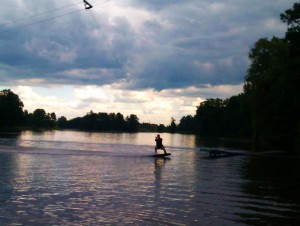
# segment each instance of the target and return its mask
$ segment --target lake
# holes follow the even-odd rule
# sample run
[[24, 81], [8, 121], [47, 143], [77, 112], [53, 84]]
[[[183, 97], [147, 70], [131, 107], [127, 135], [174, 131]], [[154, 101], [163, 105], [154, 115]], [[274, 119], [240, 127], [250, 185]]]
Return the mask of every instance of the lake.
[[286, 157], [248, 156], [238, 156], [218, 158], [209, 158], [208, 153], [201, 151], [202, 148], [210, 147], [243, 151], [248, 152], [246, 146], [236, 145], [234, 141], [217, 143], [207, 142], [193, 135], [161, 134], [166, 147], [172, 154], [170, 158], [153, 158], [155, 133], [92, 133], [73, 131], [52, 131], [50, 132], [22, 132], [18, 134], [0, 134], [0, 225], [196, 225], [300, 225], [300, 160]]

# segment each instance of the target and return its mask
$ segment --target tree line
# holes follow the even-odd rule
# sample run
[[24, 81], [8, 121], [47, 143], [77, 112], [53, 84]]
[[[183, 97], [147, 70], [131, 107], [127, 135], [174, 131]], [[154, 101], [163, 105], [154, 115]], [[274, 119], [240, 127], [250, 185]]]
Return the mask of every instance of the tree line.
[[25, 129], [39, 130], [56, 129], [71, 129], [87, 131], [103, 131], [126, 132], [135, 132], [139, 131], [156, 132], [175, 132], [176, 128], [175, 119], [172, 118], [171, 124], [168, 126], [161, 124], [160, 125], [149, 123], [140, 123], [137, 115], [131, 114], [125, 117], [120, 113], [107, 113], [103, 112], [95, 113], [92, 110], [82, 117], [78, 117], [68, 120], [64, 115], [58, 118], [54, 112], [48, 113], [43, 109], [39, 108], [30, 113], [26, 110], [23, 110], [24, 105], [17, 94], [8, 89], [0, 91], [0, 130]]
[[124, 116], [120, 113], [114, 114], [116, 113], [102, 113], [104, 112], [94, 113], [93, 111], [89, 111], [84, 117], [77, 117], [68, 121], [65, 116], [61, 117], [57, 120], [57, 124], [59, 128], [70, 129], [76, 129], [94, 131], [121, 131], [134, 132], [138, 131], [139, 119], [136, 115], [132, 114], [124, 118]]
[[197, 108], [195, 116], [188, 115], [181, 118], [179, 124], [177, 125], [175, 130], [179, 132], [185, 132], [197, 134], [203, 137], [228, 137], [249, 138], [251, 135], [251, 117], [249, 105], [246, 99], [246, 94], [239, 94], [239, 95], [231, 97], [227, 99], [212, 98], [208, 99], [200, 104]]
[[8, 89], [0, 91], [0, 130], [25, 129], [39, 130], [52, 129], [73, 129], [87, 131], [103, 131], [126, 132], [148, 131], [149, 132], [176, 132], [176, 126], [175, 121], [172, 117], [172, 121], [169, 126], [146, 123], [140, 123], [138, 117], [134, 114], [125, 117], [120, 113], [107, 113], [103, 112], [95, 113], [92, 110], [82, 117], [77, 117], [69, 120], [64, 116], [57, 118], [55, 112], [48, 113], [43, 109], [39, 108], [30, 113], [26, 110], [23, 110], [24, 105], [17, 94]]
[[9, 130], [19, 128], [23, 129], [26, 128], [37, 130], [42, 129], [75, 129], [93, 131], [119, 131], [136, 132], [140, 123], [138, 117], [133, 114], [125, 117], [120, 113], [95, 113], [92, 111], [88, 112], [85, 116], [76, 118], [69, 120], [64, 116], [57, 119], [55, 112], [48, 113], [43, 109], [37, 109], [30, 113], [26, 110], [22, 110], [24, 106], [18, 95], [14, 93], [11, 90], [7, 89], [0, 91], [0, 129], [5, 130]]

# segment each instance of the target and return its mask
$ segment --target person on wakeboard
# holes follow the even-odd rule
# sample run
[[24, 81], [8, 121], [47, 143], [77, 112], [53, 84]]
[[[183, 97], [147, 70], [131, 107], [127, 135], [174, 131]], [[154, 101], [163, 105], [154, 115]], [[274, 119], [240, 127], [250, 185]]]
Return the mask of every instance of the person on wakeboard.
[[163, 139], [161, 138], [159, 134], [158, 133], [155, 139], [156, 144], [155, 148], [155, 152], [156, 154], [158, 149], [162, 149], [164, 152], [164, 154], [167, 154], [166, 150], [162, 143]]

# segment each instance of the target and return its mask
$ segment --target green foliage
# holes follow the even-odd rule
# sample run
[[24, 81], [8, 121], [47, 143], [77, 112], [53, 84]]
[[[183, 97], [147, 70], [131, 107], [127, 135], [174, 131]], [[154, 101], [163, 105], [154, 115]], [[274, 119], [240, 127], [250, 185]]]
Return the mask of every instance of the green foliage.
[[164, 132], [166, 128], [165, 127], [163, 124], [161, 124], [157, 126], [157, 128], [156, 132], [160, 132], [160, 133]]
[[43, 129], [55, 128], [56, 124], [56, 117], [55, 113], [46, 113], [44, 109], [36, 109], [33, 113], [29, 113], [26, 109], [23, 113], [23, 108], [24, 106], [18, 95], [14, 94], [11, 90], [2, 90], [0, 93], [0, 127], [7, 129], [13, 129], [16, 127], [20, 127], [25, 126], [31, 128], [38, 129], [42, 128]]
[[292, 9], [290, 9], [286, 10], [284, 14], [283, 12], [280, 16], [282, 21], [286, 23], [287, 23], [288, 29], [286, 33], [286, 35], [285, 40], [291, 44], [292, 48], [292, 52], [294, 56], [298, 56], [299, 58], [300, 50], [299, 40], [300, 36], [300, 2], [296, 3], [295, 2]]
[[46, 126], [47, 121], [47, 117], [46, 113], [44, 109], [37, 109], [33, 112], [32, 117], [32, 125], [38, 127], [42, 127]]
[[127, 125], [127, 130], [130, 132], [137, 132], [139, 123], [139, 120], [137, 116], [133, 114], [132, 114], [128, 117], [127, 115], [126, 119]]
[[63, 117], [58, 118], [57, 123], [58, 127], [61, 128], [65, 128], [67, 125], [67, 121], [68, 121], [66, 117], [65, 116], [61, 116]]
[[76, 129], [90, 131], [118, 131], [137, 132], [139, 124], [139, 120], [137, 116], [132, 114], [124, 119], [124, 116], [120, 113], [114, 114], [116, 113], [102, 113], [104, 112], [94, 113], [93, 111], [89, 111], [84, 117], [79, 117], [72, 119], [68, 121], [65, 117], [58, 120], [60, 128], [67, 129]]
[[168, 127], [168, 131], [171, 133], [175, 133], [177, 130], [177, 126], [175, 122], [176, 121], [172, 116], [171, 121], [171, 122], [169, 126]]
[[224, 123], [225, 134], [236, 137], [247, 137], [245, 138], [251, 137], [252, 130], [251, 129], [251, 118], [250, 107], [249, 105], [245, 94], [238, 94], [240, 95], [233, 96], [228, 99], [226, 99], [226, 103], [225, 107], [224, 118], [225, 122]]
[[300, 26], [300, 2], [298, 3], [294, 3], [293, 8], [291, 9], [286, 10], [285, 13], [280, 14], [281, 20], [286, 23], [287, 23], [288, 27], [288, 29], [293, 29], [293, 28], [297, 29], [298, 32], [300, 32], [299, 28]]
[[253, 138], [256, 148], [276, 148], [288, 150], [292, 150], [296, 148], [297, 138], [299, 135], [299, 89], [297, 86], [299, 83], [299, 53], [300, 47], [299, 42], [300, 38], [299, 33], [300, 4], [295, 2], [294, 8], [286, 11], [285, 14], [281, 14], [281, 19], [288, 24], [288, 29], [285, 39], [280, 39], [275, 37], [270, 40], [266, 39], [260, 39], [249, 53], [251, 64], [247, 74], [244, 87], [244, 91], [247, 96], [251, 106], [252, 120]]
[[285, 128], [289, 120], [287, 117], [287, 111], [289, 98], [287, 96], [290, 88], [287, 84], [285, 80], [287, 70], [288, 48], [283, 39], [273, 38], [272, 40], [262, 39], [258, 41], [250, 52], [249, 57], [252, 62], [248, 71], [244, 87], [245, 94], [248, 96], [251, 106], [253, 127], [253, 135], [255, 146], [265, 148], [279, 145], [285, 134], [287, 135], [291, 132], [288, 127]]
[[26, 110], [24, 113], [24, 120], [23, 125], [30, 127], [34, 129], [51, 129], [55, 128], [57, 124], [56, 115], [55, 113], [45, 113], [47, 112], [43, 109], [37, 109], [32, 113], [28, 113]]
[[178, 131], [186, 132], [190, 133], [194, 133], [195, 131], [195, 121], [193, 116], [189, 115], [185, 116], [183, 116], [180, 120], [179, 125], [177, 127]]
[[140, 132], [153, 132], [157, 131], [158, 127], [158, 125], [157, 124], [147, 123], [141, 123], [140, 125], [139, 123], [138, 130]]
[[23, 116], [23, 106], [24, 106], [22, 102], [19, 98], [18, 95], [14, 94], [11, 90], [7, 89], [9, 90], [4, 90], [0, 91], [0, 127], [5, 128], [20, 126]]
[[205, 136], [219, 136], [223, 134], [224, 123], [223, 122], [225, 105], [225, 101], [217, 98], [218, 99], [208, 99], [200, 104], [197, 109], [196, 112], [196, 116], [197, 130], [200, 135]]
[[[195, 118], [188, 117], [191, 131], [196, 131], [199, 135], [204, 136], [212, 136], [216, 137], [225, 136], [248, 137], [251, 132], [249, 128], [250, 122], [250, 118], [249, 107], [247, 103], [246, 98], [244, 94], [239, 94], [241, 95], [231, 97], [231, 98], [223, 100], [218, 98], [214, 99], [208, 99], [200, 104], [197, 108]], [[179, 125], [181, 129], [187, 118], [182, 118]]]
[[39, 129], [52, 129], [57, 127], [64, 129], [74, 129], [94, 131], [121, 131], [134, 132], [138, 131], [139, 121], [138, 117], [136, 115], [132, 114], [124, 119], [124, 116], [120, 113], [111, 113], [109, 114], [101, 112], [99, 113], [94, 113], [92, 110], [83, 117], [79, 117], [69, 120], [68, 120], [63, 116], [57, 119], [55, 112], [48, 113], [43, 109], [36, 109], [33, 113], [29, 113], [26, 109], [23, 113], [23, 103], [16, 94], [9, 90], [2, 90], [0, 93], [0, 128], [5, 129], [11, 129], [17, 126], [25, 126], [26, 128]]

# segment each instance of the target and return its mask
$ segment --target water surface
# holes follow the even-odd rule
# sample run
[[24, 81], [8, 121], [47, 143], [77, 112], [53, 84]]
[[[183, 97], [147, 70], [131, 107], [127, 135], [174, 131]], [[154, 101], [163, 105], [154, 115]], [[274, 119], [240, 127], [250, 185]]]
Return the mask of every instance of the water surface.
[[300, 159], [269, 157], [260, 157], [240, 156], [211, 159], [206, 153], [199, 150], [204, 146], [202, 140], [193, 135], [161, 134], [168, 151], [172, 152], [171, 159], [157, 159], [150, 157], [154, 150], [154, 133], [92, 133], [68, 131], [54, 131], [41, 133], [24, 132], [20, 134], [0, 135], [0, 225], [170, 225], [299, 225], [300, 201]]

